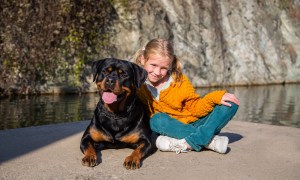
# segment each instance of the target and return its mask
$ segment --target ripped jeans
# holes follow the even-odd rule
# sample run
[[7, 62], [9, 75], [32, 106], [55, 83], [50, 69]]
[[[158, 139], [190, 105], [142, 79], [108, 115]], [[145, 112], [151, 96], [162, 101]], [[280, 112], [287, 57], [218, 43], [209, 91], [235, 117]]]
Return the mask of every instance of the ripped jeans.
[[238, 105], [231, 103], [231, 107], [223, 105], [216, 105], [211, 113], [206, 116], [201, 118], [194, 122], [189, 124], [185, 124], [171, 117], [167, 114], [163, 113], [156, 113], [150, 120], [150, 126], [153, 131], [161, 135], [163, 135], [178, 139], [185, 139], [188, 144], [196, 151], [200, 151], [204, 147], [209, 144], [212, 139], [215, 135], [219, 134], [221, 130], [233, 117], [236, 113], [238, 109]]

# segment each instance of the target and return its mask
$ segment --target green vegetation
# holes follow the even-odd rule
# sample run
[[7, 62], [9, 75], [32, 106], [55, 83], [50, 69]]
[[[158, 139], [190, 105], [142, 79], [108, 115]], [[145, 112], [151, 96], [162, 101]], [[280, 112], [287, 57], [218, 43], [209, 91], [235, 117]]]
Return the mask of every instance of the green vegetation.
[[113, 32], [110, 28], [117, 16], [112, 5], [110, 0], [104, 1], [100, 1], [84, 0], [86, 1], [70, 0], [44, 1], [40, 0], [33, 1], [2, 0], [0, 4], [0, 74], [0, 97], [18, 94], [40, 94], [40, 86], [46, 86], [50, 84], [59, 84], [71, 86], [81, 86], [84, 81], [83, 74], [85, 65], [94, 59], [99, 58], [101, 54], [105, 54], [115, 47], [110, 46], [110, 37]]

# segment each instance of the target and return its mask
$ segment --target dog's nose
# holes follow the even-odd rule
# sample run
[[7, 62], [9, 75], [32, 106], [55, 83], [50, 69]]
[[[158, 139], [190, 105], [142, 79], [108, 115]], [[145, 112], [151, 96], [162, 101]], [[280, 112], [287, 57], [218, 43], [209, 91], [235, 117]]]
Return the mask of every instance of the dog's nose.
[[108, 78], [106, 82], [107, 85], [111, 87], [111, 85], [112, 87], [115, 83], [114, 79], [110, 78]]

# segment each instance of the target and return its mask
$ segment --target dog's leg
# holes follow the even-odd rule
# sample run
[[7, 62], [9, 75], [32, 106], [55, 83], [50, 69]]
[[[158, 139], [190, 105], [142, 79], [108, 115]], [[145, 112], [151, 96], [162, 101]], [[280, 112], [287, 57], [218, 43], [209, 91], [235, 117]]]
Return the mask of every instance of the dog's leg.
[[84, 155], [82, 162], [83, 165], [86, 166], [92, 167], [97, 165], [98, 164], [97, 157], [97, 153], [93, 143], [108, 142], [110, 141], [108, 136], [105, 135], [101, 132], [92, 127], [91, 128], [87, 128], [87, 129], [82, 138], [80, 147]]
[[82, 165], [86, 166], [93, 167], [97, 165], [97, 156], [96, 151], [91, 138], [89, 135], [87, 135], [82, 138], [81, 145], [80, 147], [84, 155], [84, 157], [82, 159]]
[[[141, 160], [144, 155], [143, 150], [142, 150], [145, 146], [145, 141], [140, 139], [140, 133], [138, 132], [134, 132], [136, 133], [128, 134], [120, 138], [119, 140], [122, 142], [130, 144], [134, 144], [138, 145], [136, 149], [134, 150], [130, 156], [126, 157], [124, 162], [123, 165], [126, 169], [135, 169], [140, 168], [141, 164]], [[139, 142], [141, 143], [138, 143]]]
[[150, 141], [146, 140], [143, 140], [135, 150], [134, 150], [130, 156], [126, 157], [124, 162], [123, 165], [126, 169], [130, 169], [132, 170], [137, 169], [141, 167], [141, 163], [142, 159], [146, 158], [148, 156], [153, 152], [154, 148]]
[[141, 144], [134, 150], [130, 156], [126, 157], [124, 162], [123, 165], [126, 169], [136, 169], [140, 168], [141, 164], [141, 160], [144, 156], [145, 155], [142, 150], [142, 148], [146, 145], [143, 143]]

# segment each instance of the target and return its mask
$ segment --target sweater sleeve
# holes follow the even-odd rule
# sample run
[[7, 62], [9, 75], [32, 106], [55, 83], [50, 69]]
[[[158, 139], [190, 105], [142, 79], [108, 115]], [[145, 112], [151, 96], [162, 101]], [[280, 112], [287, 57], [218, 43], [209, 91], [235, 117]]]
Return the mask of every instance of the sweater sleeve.
[[181, 93], [184, 97], [183, 96], [184, 101], [182, 102], [184, 107], [185, 108], [195, 116], [197, 117], [201, 117], [205, 116], [211, 112], [215, 106], [216, 105], [220, 105], [222, 97], [226, 92], [225, 90], [215, 91], [209, 93], [202, 98], [196, 93], [194, 88], [191, 83], [187, 78], [188, 77], [184, 77], [184, 80], [181, 88], [179, 88], [185, 91]]

